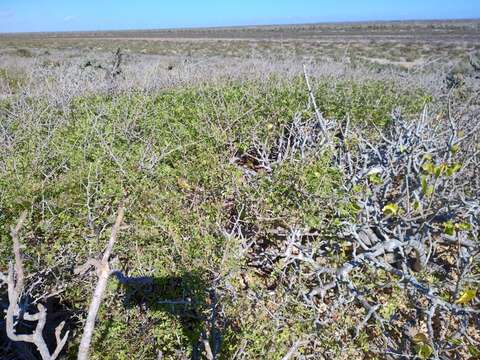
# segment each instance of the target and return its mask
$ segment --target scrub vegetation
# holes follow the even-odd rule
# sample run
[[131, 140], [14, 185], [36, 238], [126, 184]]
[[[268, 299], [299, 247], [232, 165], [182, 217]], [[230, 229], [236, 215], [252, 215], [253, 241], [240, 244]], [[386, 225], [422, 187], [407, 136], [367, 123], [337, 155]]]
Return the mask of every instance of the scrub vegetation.
[[[480, 157], [480, 63], [477, 21], [462, 22], [288, 27], [207, 30], [175, 33], [118, 33], [56, 36], [23, 35], [0, 37], [0, 151], [0, 308], [6, 312], [0, 320], [0, 354], [2, 359], [430, 359], [477, 359], [480, 355], [479, 307]], [[353, 41], [317, 46], [322, 36], [340, 36], [341, 32], [376, 37], [374, 42]], [[418, 40], [395, 39], [395, 29], [422, 34]]]

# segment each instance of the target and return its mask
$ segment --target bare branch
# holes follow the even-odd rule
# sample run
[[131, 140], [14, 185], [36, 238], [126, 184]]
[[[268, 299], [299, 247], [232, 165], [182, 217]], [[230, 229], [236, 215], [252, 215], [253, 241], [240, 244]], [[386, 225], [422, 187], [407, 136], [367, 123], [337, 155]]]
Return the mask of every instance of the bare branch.
[[[67, 331], [62, 339], [61, 334], [65, 323], [60, 324], [55, 331], [57, 343], [55, 350], [51, 355], [43, 335], [43, 331], [46, 325], [47, 311], [45, 307], [41, 304], [37, 304], [38, 313], [32, 314], [27, 312], [23, 313], [20, 309], [19, 305], [22, 295], [24, 283], [24, 274], [21, 250], [18, 234], [27, 216], [26, 210], [22, 214], [15, 228], [12, 228], [11, 235], [13, 243], [13, 250], [15, 258], [15, 267], [10, 263], [7, 281], [9, 304], [6, 316], [6, 326], [7, 336], [13, 341], [18, 341], [31, 343], [35, 345], [43, 360], [55, 360], [59, 355], [66, 343], [70, 331]], [[17, 334], [15, 328], [16, 324], [15, 319], [19, 320], [22, 318], [28, 321], [37, 322], [35, 329], [32, 334]]]
[[86, 266], [81, 267], [80, 272], [92, 266], [96, 266], [98, 280], [89, 308], [88, 314], [79, 348], [77, 359], [80, 360], [87, 360], [89, 356], [89, 350], [94, 329], [97, 315], [107, 284], [111, 272], [109, 264], [109, 259], [111, 255], [114, 244], [115, 244], [118, 232], [124, 217], [124, 204], [122, 200], [119, 207], [116, 220], [111, 232], [110, 238], [101, 260], [88, 260]]

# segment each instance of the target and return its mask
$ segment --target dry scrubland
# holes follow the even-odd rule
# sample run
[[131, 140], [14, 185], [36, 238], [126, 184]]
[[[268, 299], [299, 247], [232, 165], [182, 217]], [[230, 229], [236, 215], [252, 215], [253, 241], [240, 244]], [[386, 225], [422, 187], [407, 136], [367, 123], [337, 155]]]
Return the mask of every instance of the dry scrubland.
[[[109, 260], [110, 276], [94, 329], [90, 357], [94, 359], [478, 359], [480, 355], [479, 311], [480, 145], [480, 21], [382, 23], [160, 31], [5, 35], [0, 38], [0, 305], [6, 312], [0, 323], [1, 359], [40, 359], [42, 345], [45, 359], [58, 347], [60, 358], [75, 359], [97, 279], [95, 270], [77, 267], [103, 256], [112, 228], [118, 232]], [[18, 337], [44, 325], [35, 337]]]

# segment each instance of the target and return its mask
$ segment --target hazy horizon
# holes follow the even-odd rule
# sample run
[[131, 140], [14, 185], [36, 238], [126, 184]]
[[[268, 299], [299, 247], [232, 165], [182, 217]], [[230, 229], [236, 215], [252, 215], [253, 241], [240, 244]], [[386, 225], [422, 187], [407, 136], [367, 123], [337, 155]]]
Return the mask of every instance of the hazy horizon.
[[58, 0], [35, 1], [31, 0], [4, 0], [0, 5], [0, 33], [92, 31], [187, 29], [197, 28], [284, 25], [330, 23], [396, 21], [461, 20], [471, 20], [480, 18], [480, 3], [469, 0], [460, 0], [453, 3], [447, 0], [434, 1], [430, 0], [420, 2], [412, 0], [407, 0], [397, 4], [380, 0], [368, 0], [360, 2], [352, 0], [331, 1], [289, 0], [269, 0], [258, 2], [253, 0], [224, 2], [215, 0], [196, 2], [192, 0], [185, 0], [172, 3], [164, 1], [143, 0], [133, 4], [125, 0], [116, 1], [106, 0], [99, 2], [88, 0], [81, 3], [65, 2]]
[[148, 31], [177, 30], [191, 30], [237, 28], [262, 27], [287, 26], [300, 26], [304, 25], [309, 26], [317, 25], [342, 24], [357, 24], [380, 23], [398, 23], [421, 22], [450, 22], [473, 21], [480, 21], [480, 17], [473, 18], [423, 18], [401, 19], [403, 20], [394, 19], [376, 20], [332, 21], [304, 22], [286, 23], [244, 24], [221, 25], [203, 26], [194, 26], [172, 27], [137, 28], [126, 28], [120, 29], [116, 28], [106, 29], [70, 30], [34, 31], [0, 31], [0, 34], [14, 34], [45, 33], [54, 33], [97, 32]]

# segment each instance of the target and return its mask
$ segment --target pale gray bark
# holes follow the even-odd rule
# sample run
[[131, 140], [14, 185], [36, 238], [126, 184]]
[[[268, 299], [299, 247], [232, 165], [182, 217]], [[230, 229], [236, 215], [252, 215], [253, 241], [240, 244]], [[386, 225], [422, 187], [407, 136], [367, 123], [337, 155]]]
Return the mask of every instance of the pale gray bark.
[[[12, 229], [11, 234], [13, 245], [13, 249], [15, 260], [15, 265], [10, 264], [7, 278], [2, 274], [0, 279], [7, 282], [9, 304], [6, 315], [6, 332], [10, 340], [31, 343], [35, 345], [41, 356], [42, 360], [56, 360], [64, 347], [68, 338], [69, 332], [67, 331], [62, 338], [61, 334], [65, 323], [63, 322], [56, 327], [55, 331], [56, 343], [56, 347], [53, 353], [50, 352], [43, 336], [43, 331], [46, 325], [47, 311], [45, 307], [41, 304], [37, 304], [38, 313], [32, 314], [27, 312], [22, 314], [19, 305], [24, 287], [24, 274], [21, 250], [18, 234], [27, 216], [27, 212], [23, 212], [15, 228]], [[37, 322], [35, 329], [32, 334], [17, 334], [15, 328], [17, 320], [22, 318], [27, 321]]]
[[89, 350], [95, 326], [95, 322], [108, 281], [111, 272], [109, 264], [109, 260], [113, 247], [115, 243], [120, 226], [123, 220], [124, 212], [123, 202], [119, 208], [115, 224], [113, 226], [109, 242], [101, 260], [90, 260], [87, 262], [87, 266], [83, 266], [75, 270], [76, 274], [83, 272], [91, 266], [95, 266], [98, 277], [98, 281], [90, 304], [88, 314], [79, 348], [77, 359], [80, 360], [87, 360], [89, 357]]

